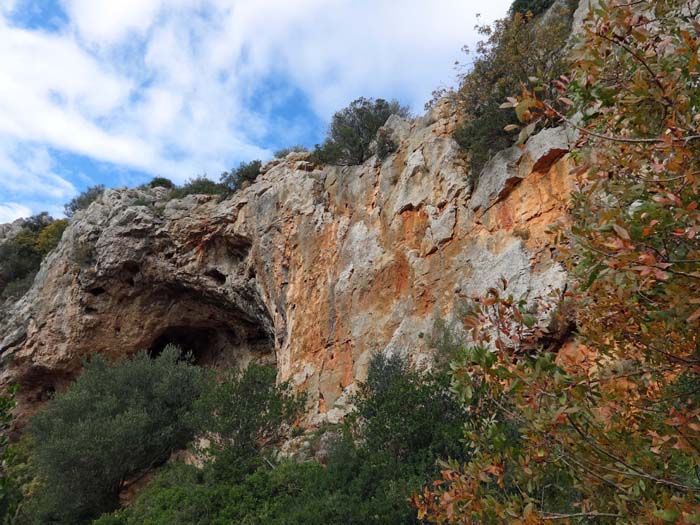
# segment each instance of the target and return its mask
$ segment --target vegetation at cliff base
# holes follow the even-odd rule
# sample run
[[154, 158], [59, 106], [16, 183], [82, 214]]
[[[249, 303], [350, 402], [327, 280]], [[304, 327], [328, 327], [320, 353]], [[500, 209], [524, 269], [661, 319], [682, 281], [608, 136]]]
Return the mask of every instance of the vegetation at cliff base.
[[64, 394], [59, 394], [32, 418], [29, 431], [32, 442], [32, 465], [39, 483], [30, 500], [26, 510], [34, 523], [83, 523], [119, 506], [119, 495], [126, 485], [165, 461], [173, 451], [183, 448], [193, 437], [195, 429], [190, 419], [194, 403], [202, 389], [203, 371], [181, 359], [179, 350], [170, 346], [154, 359], [143, 353], [112, 367], [99, 355], [86, 362], [82, 373]]
[[367, 381], [362, 384], [355, 399], [356, 408], [343, 425], [329, 429], [325, 465], [314, 461], [277, 460], [274, 455], [266, 455], [264, 461], [252, 448], [254, 444], [267, 443], [285, 425], [279, 419], [297, 403], [284, 390], [273, 390], [275, 376], [255, 367], [222, 385], [208, 402], [220, 407], [216, 417], [220, 423], [207, 426], [219, 430], [223, 440], [212, 451], [214, 457], [201, 468], [175, 463], [163, 470], [130, 507], [96, 521], [101, 525], [164, 524], [215, 524], [244, 523], [266, 525], [338, 524], [419, 524], [416, 511], [406, 504], [409, 496], [438, 472], [437, 458], [465, 459], [460, 441], [464, 423], [468, 420], [468, 410], [449, 390], [449, 376], [445, 373], [419, 373], [410, 368], [405, 358], [377, 355], [372, 360]]
[[[6, 523], [76, 524], [93, 522], [100, 524], [244, 523], [273, 524], [419, 524], [416, 511], [407, 504], [410, 495], [439, 473], [437, 462], [440, 458], [466, 459], [460, 440], [470, 410], [450, 390], [447, 371], [419, 372], [412, 369], [405, 357], [376, 355], [371, 362], [367, 381], [362, 383], [354, 399], [355, 409], [342, 425], [320, 429], [317, 434], [304, 436], [294, 427], [307, 402], [304, 395], [293, 393], [288, 383], [276, 384], [275, 369], [255, 364], [219, 379], [181, 359], [178, 349], [170, 347], [154, 359], [145, 354], [111, 365], [98, 356], [92, 359], [76, 382], [32, 418], [23, 453], [7, 461], [6, 493]], [[171, 458], [127, 508], [108, 513], [118, 508], [124, 491], [188, 444], [201, 466]], [[305, 461], [286, 459], [275, 451], [277, 446], [293, 437], [309, 440], [324, 460], [323, 464], [310, 457]]]

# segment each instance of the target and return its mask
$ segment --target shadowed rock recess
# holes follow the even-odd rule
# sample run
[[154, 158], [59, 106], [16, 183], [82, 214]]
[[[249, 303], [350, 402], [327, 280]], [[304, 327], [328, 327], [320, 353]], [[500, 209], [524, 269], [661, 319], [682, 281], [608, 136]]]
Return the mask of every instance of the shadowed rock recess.
[[206, 195], [167, 200], [167, 190], [110, 190], [72, 221], [57, 249], [45, 260], [31, 290], [5, 313], [0, 329], [1, 385], [20, 384], [20, 409], [27, 410], [53, 390], [61, 388], [79, 372], [82, 358], [99, 352], [114, 358], [146, 349], [155, 355], [170, 341], [192, 352], [198, 364], [226, 367], [256, 359], [276, 363], [279, 380], [289, 380], [309, 393], [309, 424], [338, 420], [345, 412], [356, 381], [363, 379], [372, 352], [408, 352], [416, 362], [430, 355], [430, 336], [436, 319], [452, 316], [459, 297], [483, 291], [505, 276], [512, 292], [534, 301], [565, 285], [566, 274], [552, 258], [549, 226], [563, 219], [571, 182], [566, 156], [571, 138], [564, 129], [549, 129], [532, 138], [526, 146], [501, 152], [489, 163], [473, 191], [469, 187], [465, 163], [450, 134], [457, 122], [446, 104], [413, 122], [392, 117], [387, 124], [399, 148], [381, 163], [375, 157], [358, 167], [315, 167], [297, 152], [267, 164], [257, 182], [224, 201]]

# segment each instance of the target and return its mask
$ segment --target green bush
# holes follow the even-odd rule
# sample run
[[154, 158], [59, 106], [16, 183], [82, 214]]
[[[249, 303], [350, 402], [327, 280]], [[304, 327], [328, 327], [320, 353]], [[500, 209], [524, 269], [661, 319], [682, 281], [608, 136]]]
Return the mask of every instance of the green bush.
[[538, 15], [544, 12], [554, 4], [555, 0], [514, 0], [514, 1], [510, 8], [510, 14], [521, 13], [523, 14], [530, 13], [534, 15]]
[[164, 177], [154, 177], [146, 186], [150, 188], [160, 187], [168, 189], [173, 189], [177, 186], [169, 179]]
[[[499, 108], [508, 96], [518, 95], [533, 79], [553, 79], [566, 72], [566, 42], [570, 32], [575, 2], [570, 1], [549, 18], [533, 18], [532, 14], [542, 12], [536, 8], [538, 4], [544, 9], [549, 0], [525, 0], [513, 4], [512, 15], [496, 22], [491, 26], [483, 26], [478, 29], [486, 39], [478, 43], [472, 67], [466, 72], [460, 75], [459, 86], [455, 94], [464, 116], [464, 123], [454, 132], [454, 138], [471, 159], [471, 177], [474, 182], [487, 162], [495, 153], [512, 145], [514, 141], [511, 134], [505, 131], [505, 127], [518, 122], [514, 111]], [[519, 9], [526, 4], [531, 13], [523, 14]]]
[[33, 490], [35, 483], [32, 475], [31, 460], [31, 440], [25, 438], [15, 443], [8, 443], [0, 457], [0, 524], [5, 525], [23, 525], [28, 522], [22, 511], [27, 497]]
[[45, 256], [56, 248], [61, 239], [64, 232], [68, 225], [68, 221], [65, 219], [61, 219], [52, 222], [42, 229], [39, 233], [36, 240], [35, 245], [36, 250], [43, 256]]
[[100, 196], [101, 196], [105, 189], [105, 185], [100, 184], [89, 187], [64, 206], [64, 212], [67, 217], [71, 218], [77, 211], [85, 209]]
[[31, 272], [20, 278], [17, 278], [11, 281], [4, 287], [0, 293], [0, 300], [11, 300], [15, 301], [22, 297], [31, 288], [36, 276], [36, 272]]
[[25, 220], [19, 232], [12, 238], [0, 245], [0, 299], [16, 299], [22, 296], [31, 286], [43, 258], [57, 246], [68, 223], [65, 219], [54, 221], [45, 211]]
[[397, 115], [406, 118], [410, 116], [410, 110], [395, 100], [389, 101], [382, 99], [373, 100], [362, 97], [355, 100], [347, 107], [335, 113], [332, 118], [325, 142], [321, 145], [317, 145], [311, 155], [311, 160], [320, 164], [354, 165], [361, 164], [371, 156], [372, 152], [370, 146], [375, 139], [379, 130], [391, 115]]
[[189, 179], [183, 186], [172, 189], [170, 193], [170, 198], [175, 199], [182, 198], [191, 194], [214, 195], [223, 195], [227, 193], [227, 189], [225, 185], [217, 183], [207, 178], [206, 176], [202, 175]]
[[221, 383], [210, 385], [197, 403], [195, 412], [198, 428], [209, 436], [210, 444], [205, 452], [216, 458], [214, 469], [227, 478], [239, 476], [254, 469], [273, 446], [287, 436], [292, 424], [303, 408], [305, 401], [304, 396], [293, 394], [289, 383], [276, 384], [276, 369], [252, 363], [244, 370], [231, 370]]
[[16, 513], [18, 504], [21, 499], [21, 495], [18, 495], [16, 485], [13, 479], [8, 475], [9, 443], [9, 439], [8, 435], [11, 421], [11, 410], [15, 407], [14, 392], [10, 392], [9, 395], [0, 395], [0, 523], [4, 525], [12, 522]]
[[340, 515], [345, 509], [337, 506], [325, 486], [328, 477], [323, 467], [316, 463], [287, 463], [277, 465], [272, 469], [266, 465], [237, 482], [229, 483], [208, 480], [207, 468], [202, 471], [190, 465], [176, 464], [167, 466], [129, 508], [117, 513], [106, 515], [95, 521], [95, 525], [221, 525], [238, 524], [275, 525], [356, 523], [344, 520]]
[[[426, 450], [435, 456], [445, 457], [459, 455], [461, 451], [460, 441], [463, 425], [468, 416], [467, 408], [462, 405], [450, 391], [450, 381], [448, 373], [421, 373], [411, 370], [405, 357], [396, 354], [390, 357], [378, 353], [371, 361], [366, 382], [362, 383], [354, 400], [356, 408], [355, 415], [363, 444], [368, 450], [385, 452], [398, 460], [407, 461]], [[404, 408], [411, 407], [410, 411]]]
[[233, 377], [204, 403], [203, 413], [213, 414], [221, 422], [205, 424], [207, 428], [230, 437], [219, 443], [215, 457], [201, 469], [181, 464], [173, 464], [163, 470], [130, 507], [96, 521], [98, 525], [185, 524], [344, 525], [419, 524], [416, 511], [407, 504], [409, 496], [438, 474], [438, 458], [465, 459], [460, 442], [467, 409], [450, 393], [447, 373], [421, 373], [411, 370], [404, 357], [373, 357], [367, 381], [359, 388], [355, 401], [358, 406], [330, 447], [327, 467], [313, 461], [272, 463], [272, 459], [248, 462], [245, 469], [240, 468], [240, 450], [248, 450], [251, 458], [257, 453], [251, 445], [268, 442], [284, 409], [286, 397], [291, 408], [299, 402], [288, 398], [287, 386], [275, 390], [272, 370], [260, 366]]
[[262, 162], [259, 160], [254, 160], [250, 162], [241, 162], [237, 168], [230, 171], [231, 172], [223, 172], [220, 178], [220, 182], [230, 194], [238, 190], [243, 182], [254, 182], [260, 173]]
[[194, 403], [202, 388], [202, 371], [181, 358], [179, 350], [169, 345], [158, 357], [151, 359], [145, 352], [111, 367], [100, 355], [87, 362], [82, 373], [66, 392], [57, 396], [32, 418], [29, 431], [34, 443], [32, 463], [40, 485], [26, 509], [29, 518], [35, 523], [59, 523], [72, 524], [87, 523], [104, 512], [114, 510], [119, 505], [119, 494], [127, 482], [137, 478], [168, 458], [172, 452], [185, 446], [193, 436], [194, 427], [188, 422]]
[[12, 284], [17, 291], [22, 288], [22, 282], [26, 282], [31, 277], [32, 280], [41, 263], [41, 254], [34, 248], [35, 235], [28, 231], [23, 231], [14, 238], [0, 245], [0, 289], [4, 292]]

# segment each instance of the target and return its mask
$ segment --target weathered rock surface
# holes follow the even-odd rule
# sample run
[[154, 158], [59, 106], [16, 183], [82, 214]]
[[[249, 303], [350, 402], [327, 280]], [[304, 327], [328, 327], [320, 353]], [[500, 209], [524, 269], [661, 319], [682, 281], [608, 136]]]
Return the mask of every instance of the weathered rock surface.
[[394, 117], [387, 124], [401, 146], [382, 163], [374, 159], [355, 167], [314, 167], [298, 153], [266, 165], [258, 181], [226, 201], [203, 195], [168, 201], [162, 189], [106, 191], [103, 197], [73, 219], [58, 248], [45, 261], [31, 291], [15, 305], [0, 331], [0, 350], [4, 358], [0, 382], [21, 384], [20, 402], [26, 410], [53, 388], [60, 388], [80, 371], [81, 359], [97, 352], [116, 358], [145, 348], [155, 352], [169, 341], [193, 350], [199, 362], [226, 365], [259, 357], [276, 361], [280, 380], [288, 379], [309, 392], [309, 423], [340, 418], [356, 381], [363, 378], [372, 352], [409, 352], [416, 360], [430, 352], [430, 333], [437, 318], [450, 316], [458, 297], [481, 291], [506, 276], [514, 293], [534, 300], [563, 285], [566, 275], [551, 257], [548, 226], [563, 219], [570, 186], [566, 155], [569, 138], [564, 130], [549, 130], [533, 138], [524, 149], [509, 150], [490, 163], [473, 193], [468, 186], [464, 161], [449, 134], [455, 119], [439, 111], [410, 123]]

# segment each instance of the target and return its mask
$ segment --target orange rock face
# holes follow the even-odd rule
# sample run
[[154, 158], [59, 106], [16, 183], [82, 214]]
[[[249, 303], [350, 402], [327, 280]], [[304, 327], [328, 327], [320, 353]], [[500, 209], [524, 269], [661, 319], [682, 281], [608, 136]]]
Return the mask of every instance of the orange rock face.
[[454, 119], [438, 112], [412, 122], [392, 117], [387, 124], [400, 148], [382, 162], [374, 158], [356, 167], [314, 167], [298, 153], [268, 165], [257, 182], [224, 201], [202, 195], [168, 202], [158, 190], [113, 190], [73, 220], [56, 252], [47, 259], [31, 291], [11, 309], [0, 332], [0, 351], [10, 358], [2, 371], [2, 383], [20, 382], [24, 408], [40, 401], [49, 389], [60, 388], [79, 371], [81, 358], [97, 352], [116, 357], [147, 349], [155, 352], [168, 341], [192, 347], [199, 362], [223, 367], [263, 358], [276, 363], [280, 380], [290, 379], [309, 394], [309, 422], [336, 421], [343, 415], [356, 382], [363, 379], [373, 352], [405, 352], [418, 362], [429, 354], [435, 320], [450, 318], [460, 297], [476, 294], [506, 276], [513, 292], [532, 301], [565, 284], [566, 273], [552, 260], [550, 226], [565, 219], [570, 185], [567, 156], [569, 138], [564, 130], [548, 130], [532, 139], [524, 149], [511, 149], [493, 158], [474, 189], [469, 187], [464, 159], [448, 134]]

